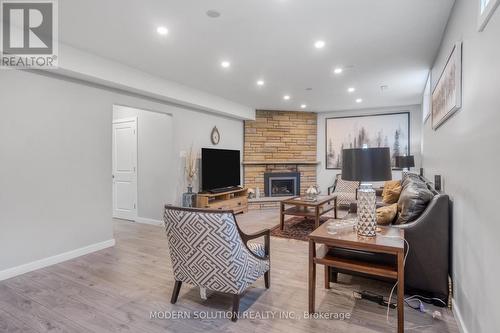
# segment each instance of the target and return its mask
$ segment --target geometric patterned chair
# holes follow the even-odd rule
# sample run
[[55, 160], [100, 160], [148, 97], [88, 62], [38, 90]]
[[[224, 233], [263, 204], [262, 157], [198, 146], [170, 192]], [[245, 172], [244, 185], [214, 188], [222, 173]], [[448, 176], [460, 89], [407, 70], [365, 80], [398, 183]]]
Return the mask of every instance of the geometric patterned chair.
[[327, 189], [329, 195], [333, 193], [337, 195], [337, 206], [340, 206], [344, 208], [349, 208], [352, 203], [356, 203], [357, 199], [357, 191], [360, 185], [360, 181], [346, 181], [341, 178], [341, 174], [337, 174], [333, 185]]
[[[265, 280], [265, 287], [270, 288], [270, 233], [269, 229], [250, 235], [245, 234], [239, 229], [232, 211], [214, 210], [174, 207], [166, 205], [165, 208], [164, 219], [170, 255], [172, 261], [175, 284], [171, 300], [172, 305], [176, 303], [182, 283], [186, 283], [218, 292], [229, 293], [233, 295], [232, 321], [236, 321], [238, 317], [240, 296], [246, 288], [263, 275]], [[264, 245], [248, 241], [259, 237], [264, 237]]]

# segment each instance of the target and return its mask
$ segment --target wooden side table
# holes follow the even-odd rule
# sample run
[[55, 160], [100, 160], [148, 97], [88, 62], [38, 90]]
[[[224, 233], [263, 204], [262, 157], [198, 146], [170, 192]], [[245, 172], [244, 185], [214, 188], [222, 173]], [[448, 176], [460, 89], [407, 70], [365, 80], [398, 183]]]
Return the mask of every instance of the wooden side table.
[[[330, 234], [327, 229], [328, 222], [327, 221], [309, 235], [309, 313], [315, 313], [316, 264], [325, 265], [325, 288], [329, 288], [330, 276], [329, 277], [330, 267], [363, 273], [375, 276], [390, 278], [398, 281], [397, 290], [398, 332], [404, 332], [404, 230], [390, 227], [380, 227], [381, 231], [374, 237], [368, 237], [358, 236], [356, 230], [349, 230], [339, 231], [335, 234]], [[395, 259], [395, 265], [382, 265], [347, 259], [340, 258], [336, 257], [329, 252], [329, 247], [343, 248], [378, 253], [382, 253], [394, 255]], [[317, 244], [321, 245], [317, 250], [316, 246]]]
[[[319, 227], [320, 217], [330, 211], [334, 209], [334, 217], [337, 218], [337, 199], [336, 195], [331, 195], [327, 196], [320, 196], [314, 201], [307, 200], [305, 197], [296, 197], [281, 201], [280, 208], [280, 229], [283, 230], [284, 226], [285, 215], [300, 216], [313, 219], [315, 224], [315, 228]], [[293, 206], [287, 209], [286, 206]]]

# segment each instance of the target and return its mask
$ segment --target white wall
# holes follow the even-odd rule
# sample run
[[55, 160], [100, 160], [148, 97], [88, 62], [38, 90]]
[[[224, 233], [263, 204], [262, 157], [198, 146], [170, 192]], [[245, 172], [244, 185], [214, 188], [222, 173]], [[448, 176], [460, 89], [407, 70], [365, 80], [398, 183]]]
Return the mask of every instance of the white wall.
[[111, 114], [109, 106], [102, 103], [102, 98], [96, 98], [96, 90], [72, 84], [16, 70], [3, 70], [0, 75], [0, 230], [0, 271], [23, 264], [107, 240], [112, 239], [110, 183]]
[[216, 124], [221, 134], [220, 148], [243, 149], [243, 121], [192, 110], [77, 82], [25, 71], [5, 70], [0, 73], [0, 278], [3, 270], [111, 239], [113, 235], [111, 220], [111, 149], [112, 105], [117, 104], [172, 114], [174, 143], [171, 177], [174, 181], [168, 190], [173, 202], [180, 202], [180, 195], [185, 189], [183, 162], [179, 155], [193, 144], [194, 148], [210, 147], [210, 131]]
[[113, 120], [136, 117], [137, 121], [138, 148], [137, 155], [137, 196], [138, 200], [137, 213], [139, 220], [141, 219], [161, 221], [163, 215], [162, 210], [163, 205], [168, 202], [175, 202], [176, 197], [174, 191], [171, 191], [175, 182], [172, 176], [174, 167], [173, 163], [174, 159], [173, 152], [174, 148], [173, 135], [173, 117], [169, 114], [144, 110], [118, 105], [113, 105]]
[[449, 21], [439, 53], [432, 71], [432, 83], [434, 88], [454, 42], [463, 41], [463, 107], [434, 132], [430, 127], [430, 121], [424, 126], [423, 141], [423, 165], [426, 177], [431, 178], [436, 174], [442, 175], [445, 190], [453, 199], [453, 269], [455, 310], [468, 332], [497, 332], [500, 327], [500, 286], [498, 282], [500, 271], [498, 256], [500, 252], [500, 218], [498, 206], [499, 181], [497, 168], [500, 163], [500, 96], [499, 92], [500, 72], [500, 12], [498, 8], [483, 33], [476, 32], [478, 1], [466, 0], [457, 0]]
[[[410, 112], [410, 154], [415, 155], [415, 168], [411, 171], [418, 171], [421, 164], [421, 139], [422, 111], [420, 105], [412, 105], [408, 106], [391, 107], [372, 109], [366, 109], [339, 111], [335, 111], [326, 113], [318, 113], [318, 130], [317, 139], [318, 145], [317, 154], [317, 158], [320, 163], [317, 170], [317, 181], [320, 186], [323, 193], [327, 193], [327, 188], [332, 185], [337, 174], [341, 173], [342, 170], [326, 169], [326, 151], [325, 145], [326, 141], [325, 136], [326, 118], [347, 116], [360, 115], [368, 115], [385, 113]], [[397, 179], [401, 178], [401, 171], [395, 170], [393, 173], [393, 179]]]

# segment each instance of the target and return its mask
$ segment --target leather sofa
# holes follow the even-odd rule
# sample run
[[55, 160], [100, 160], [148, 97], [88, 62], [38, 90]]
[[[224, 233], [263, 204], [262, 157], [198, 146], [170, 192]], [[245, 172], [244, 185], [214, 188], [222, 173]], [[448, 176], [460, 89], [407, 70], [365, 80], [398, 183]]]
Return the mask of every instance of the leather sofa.
[[[407, 294], [412, 295], [418, 294], [428, 297], [436, 297], [448, 304], [449, 291], [450, 243], [450, 203], [448, 195], [435, 190], [430, 182], [419, 176], [413, 175], [415, 181], [421, 182], [418, 186], [424, 186], [432, 193], [432, 197], [421, 214], [410, 222], [392, 226], [405, 230], [405, 238], [409, 245], [409, 249], [405, 266], [405, 290]], [[380, 254], [374, 254], [361, 251], [338, 249], [331, 249], [333, 255], [345, 258], [385, 264], [395, 263], [395, 259], [391, 256]], [[332, 269], [332, 281], [335, 281], [339, 272], [354, 275], [359, 273]], [[356, 205], [351, 205], [350, 214], [354, 214], [356, 210]], [[407, 189], [403, 186], [402, 194]], [[444, 305], [437, 301], [436, 305]]]

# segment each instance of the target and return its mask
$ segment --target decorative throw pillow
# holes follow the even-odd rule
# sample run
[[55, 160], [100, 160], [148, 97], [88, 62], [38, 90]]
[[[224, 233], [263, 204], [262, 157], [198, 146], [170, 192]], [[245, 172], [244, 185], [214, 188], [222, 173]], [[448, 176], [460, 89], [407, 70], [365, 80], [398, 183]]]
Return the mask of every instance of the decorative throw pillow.
[[377, 224], [380, 225], [390, 225], [394, 220], [397, 214], [397, 203], [395, 203], [388, 206], [381, 207], [376, 210], [377, 216]]
[[423, 182], [419, 181], [408, 181], [405, 185], [398, 201], [398, 218], [394, 224], [405, 224], [416, 220], [422, 214], [433, 197], [433, 193], [427, 188]]
[[419, 175], [412, 173], [407, 172], [409, 173], [405, 173], [403, 178], [401, 182], [402, 184], [402, 188], [404, 189], [408, 184], [412, 183], [416, 183], [416, 185], [426, 187], [425, 183], [420, 179]]
[[395, 181], [389, 181], [385, 182], [385, 183], [382, 195], [384, 205], [385, 204], [393, 204], [397, 202], [398, 202], [402, 188], [401, 183], [401, 182], [397, 180]]

